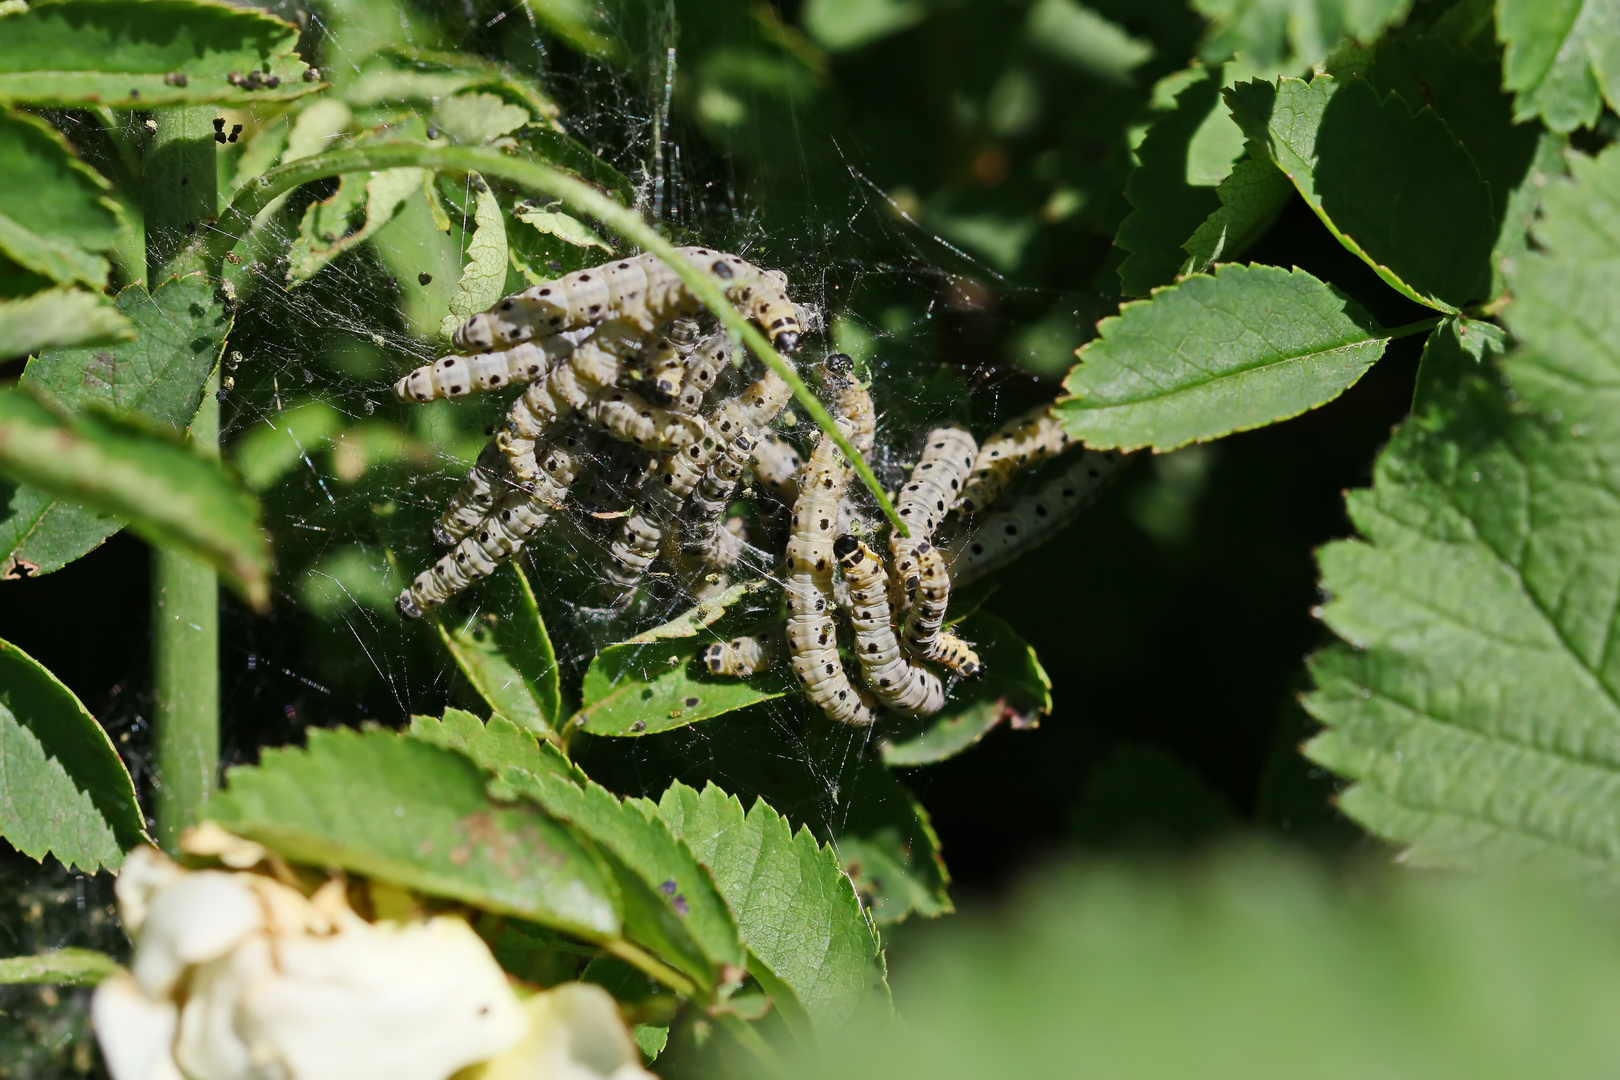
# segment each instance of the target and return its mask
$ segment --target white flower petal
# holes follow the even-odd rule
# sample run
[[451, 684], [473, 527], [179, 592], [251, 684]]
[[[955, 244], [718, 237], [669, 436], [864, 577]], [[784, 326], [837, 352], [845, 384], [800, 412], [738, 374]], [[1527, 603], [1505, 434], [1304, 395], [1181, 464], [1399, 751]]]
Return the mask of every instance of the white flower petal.
[[485, 1065], [476, 1076], [479, 1080], [657, 1080], [641, 1066], [641, 1055], [610, 994], [595, 984], [565, 983], [522, 1002], [529, 1019], [529, 1031], [518, 1045]]
[[263, 934], [253, 934], [242, 940], [226, 955], [197, 967], [193, 973], [187, 1000], [181, 1011], [174, 1056], [185, 1074], [195, 1080], [245, 1080], [252, 1075], [248, 1047], [236, 1029], [239, 1002], [261, 982], [274, 976], [269, 939]]
[[94, 1029], [112, 1080], [182, 1080], [172, 1054], [178, 1010], [172, 1002], [148, 998], [131, 975], [120, 972], [100, 982], [92, 998], [91, 1013]]
[[132, 937], [138, 935], [145, 922], [151, 899], [156, 893], [182, 879], [187, 871], [157, 849], [150, 846], [140, 846], [128, 853], [115, 883], [115, 892], [124, 929]]
[[137, 938], [137, 950], [131, 970], [144, 991], [154, 998], [170, 996], [185, 967], [219, 958], [246, 935], [264, 927], [264, 911], [251, 886], [241, 878], [248, 876], [214, 871], [186, 873], [181, 879], [158, 889], [148, 900], [146, 916]]
[[436, 918], [425, 923], [400, 925], [352, 923], [330, 938], [298, 936], [275, 939], [273, 946], [279, 975], [258, 985], [241, 1003], [239, 1026], [256, 1061], [280, 1060], [292, 1080], [442, 1080], [460, 1068], [499, 1054], [523, 1036], [523, 1011], [484, 942], [460, 919]]

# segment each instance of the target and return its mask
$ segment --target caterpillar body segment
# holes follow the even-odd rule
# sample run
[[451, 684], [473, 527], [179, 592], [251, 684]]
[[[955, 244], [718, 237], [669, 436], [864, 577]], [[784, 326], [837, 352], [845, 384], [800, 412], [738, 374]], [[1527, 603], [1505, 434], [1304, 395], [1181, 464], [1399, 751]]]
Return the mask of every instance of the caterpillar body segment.
[[569, 357], [575, 346], [567, 337], [554, 337], [535, 342], [524, 342], [503, 351], [478, 353], [470, 356], [448, 355], [430, 364], [418, 367], [395, 383], [395, 397], [402, 402], [421, 403], [442, 399], [455, 399], [474, 393], [496, 391], [511, 385], [533, 383]]
[[914, 540], [930, 538], [955, 501], [978, 455], [978, 447], [973, 435], [964, 427], [955, 423], [939, 426], [928, 433], [921, 453], [908, 481], [902, 488], [896, 501], [897, 514], [905, 521]]
[[888, 597], [888, 576], [881, 558], [855, 537], [845, 533], [833, 544], [849, 588], [850, 614], [855, 633], [855, 651], [866, 684], [881, 703], [897, 711], [912, 715], [930, 715], [942, 709], [946, 693], [939, 676], [903, 654], [892, 625]]
[[754, 449], [753, 474], [757, 486], [782, 503], [791, 504], [797, 497], [799, 471], [803, 468], [803, 458], [792, 444], [773, 432], [764, 430]]
[[701, 409], [707, 394], [715, 388], [732, 360], [734, 350], [729, 335], [723, 330], [707, 336], [697, 342], [686, 359], [680, 391], [672, 407], [676, 411], [689, 415], [696, 415]]
[[[610, 318], [626, 318], [647, 334], [675, 318], [696, 313], [701, 306], [671, 268], [651, 253], [576, 272], [507, 297], [486, 312], [473, 316], [454, 331], [453, 342], [461, 351], [491, 349], [526, 340], [596, 325]], [[700, 247], [677, 248], [678, 254], [716, 279], [732, 304], [761, 327], [778, 351], [791, 353], [797, 346], [803, 331], [794, 306], [787, 296], [785, 277], [756, 267], [737, 256]]]
[[434, 540], [441, 546], [450, 545], [478, 526], [493, 510], [504, 494], [512, 488], [511, 472], [504, 455], [493, 441], [485, 446], [467, 477], [433, 527]]
[[833, 549], [838, 504], [849, 481], [849, 468], [831, 435], [822, 434], [806, 465], [794, 511], [791, 535], [787, 545], [787, 577], [785, 593], [788, 614], [787, 633], [792, 667], [810, 700], [835, 721], [857, 726], [870, 726], [876, 719], [872, 698], [850, 681], [839, 656], [834, 618], [833, 569], [836, 560]]
[[[940, 549], [927, 541], [921, 541], [914, 549], [916, 586], [909, 590], [912, 602], [905, 618], [903, 636], [906, 649], [921, 659], [945, 663], [948, 653], [939, 647], [939, 639], [949, 601], [951, 586], [949, 565]], [[972, 666], [977, 670], [978, 660], [969, 650]], [[958, 657], [954, 645], [949, 654], [961, 662], [968, 662]]]
[[1004, 425], [983, 444], [956, 506], [965, 516], [979, 513], [995, 501], [1019, 471], [1063, 452], [1072, 441], [1057, 417], [1052, 414], [1050, 404], [1037, 407]]
[[705, 669], [712, 675], [745, 678], [775, 666], [782, 659], [785, 644], [780, 635], [774, 634], [743, 635], [724, 642], [717, 642], [706, 647], [699, 655], [699, 659]]
[[682, 551], [701, 558], [715, 543], [727, 510], [758, 445], [760, 428], [778, 415], [791, 397], [792, 391], [786, 382], [773, 372], [768, 371], [749, 385], [736, 401], [726, 402], [716, 409], [707, 426], [719, 449], [693, 491], [688, 505], [682, 516]]
[[852, 446], [864, 457], [871, 453], [875, 444], [876, 415], [875, 408], [868, 389], [853, 377], [853, 361], [847, 354], [835, 353], [828, 356], [824, 362], [826, 377], [825, 381], [834, 393], [834, 415], [848, 420], [850, 429], [848, 436]]
[[1010, 562], [1026, 552], [1045, 543], [1074, 520], [1117, 477], [1131, 457], [1118, 451], [1097, 451], [1085, 449], [1059, 473], [1030, 494], [975, 522], [972, 530], [952, 539], [949, 545], [952, 575], [957, 584], [965, 584]]
[[510, 491], [487, 518], [428, 569], [422, 572], [398, 597], [397, 608], [405, 618], [418, 618], [493, 572], [499, 564], [521, 550], [529, 536], [546, 523], [566, 499], [568, 491], [582, 469], [584, 458], [570, 439], [553, 441], [539, 448], [540, 471], [531, 489]]
[[983, 670], [982, 664], [976, 653], [968, 643], [949, 630], [941, 630], [937, 635], [934, 645], [931, 660], [953, 670], [957, 675], [967, 678], [977, 677]]

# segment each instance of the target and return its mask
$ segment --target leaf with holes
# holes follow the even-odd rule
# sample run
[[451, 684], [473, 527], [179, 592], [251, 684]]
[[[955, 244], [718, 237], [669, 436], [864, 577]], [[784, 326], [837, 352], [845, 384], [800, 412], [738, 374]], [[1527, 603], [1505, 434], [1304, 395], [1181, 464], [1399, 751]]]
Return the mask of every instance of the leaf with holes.
[[821, 847], [806, 828], [793, 833], [786, 821], [761, 799], [746, 814], [740, 802], [711, 783], [701, 793], [678, 782], [666, 790], [659, 803], [659, 815], [707, 869], [735, 916], [745, 945], [775, 979], [790, 989], [817, 1029], [831, 1030], [843, 1025], [872, 994], [886, 995], [878, 941], [851, 884], [830, 848]]
[[1394, 93], [1381, 99], [1373, 86], [1358, 78], [1342, 81], [1320, 74], [1309, 82], [1284, 77], [1274, 85], [1256, 81], [1239, 84], [1226, 94], [1235, 119], [1255, 145], [1266, 151], [1340, 243], [1367, 263], [1389, 285], [1416, 302], [1447, 312], [1456, 311], [1489, 290], [1489, 258], [1497, 233], [1491, 190], [1471, 156], [1432, 109], [1416, 108]]
[[486, 795], [483, 770], [459, 753], [388, 731], [311, 730], [307, 749], [285, 748], [264, 751], [259, 765], [229, 769], [226, 789], [204, 805], [204, 816], [243, 836], [264, 843], [293, 861], [342, 868], [428, 894], [460, 900], [485, 910], [512, 915], [600, 942], [616, 937], [620, 927], [619, 901], [608, 873], [568, 829], [533, 806], [495, 803]]
[[305, 79], [311, 70], [296, 55], [298, 28], [256, 9], [187, 0], [36, 0], [0, 13], [0, 37], [7, 45], [0, 53], [0, 99], [54, 106], [102, 106], [134, 108], [211, 103], [243, 105], [284, 101], [321, 89], [323, 84]]
[[1069, 433], [1095, 449], [1152, 447], [1162, 451], [1287, 419], [1332, 400], [1355, 382], [1383, 353], [1387, 336], [1365, 311], [1336, 288], [1303, 271], [1261, 266], [1223, 265], [1210, 276], [1197, 275], [1155, 293], [1151, 300], [1131, 303], [1098, 325], [1099, 337], [1083, 347], [1063, 386], [1070, 394], [1054, 406]]
[[467, 259], [456, 294], [449, 301], [449, 313], [442, 318], [440, 329], [441, 336], [448, 339], [456, 328], [468, 318], [491, 307], [501, 298], [507, 274], [508, 254], [504, 217], [495, 195], [479, 178], [475, 214], [476, 229], [467, 247]]
[[16, 646], [0, 639], [0, 795], [0, 835], [19, 851], [37, 860], [51, 853], [62, 863], [88, 872], [120, 866], [124, 851], [148, 839], [131, 778], [107, 734], [73, 694], [48, 671]]

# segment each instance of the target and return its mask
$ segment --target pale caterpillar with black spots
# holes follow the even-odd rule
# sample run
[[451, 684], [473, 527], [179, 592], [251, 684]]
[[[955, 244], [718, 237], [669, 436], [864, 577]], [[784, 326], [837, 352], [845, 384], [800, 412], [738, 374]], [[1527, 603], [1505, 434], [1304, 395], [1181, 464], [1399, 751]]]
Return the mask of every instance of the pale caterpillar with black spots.
[[980, 449], [971, 473], [964, 485], [956, 506], [963, 514], [970, 515], [981, 512], [995, 501], [1011, 480], [1019, 471], [1063, 452], [1071, 444], [1071, 439], [1047, 403], [1039, 406], [1009, 422], [987, 439]]
[[745, 678], [771, 668], [780, 660], [785, 649], [780, 632], [757, 635], [743, 635], [724, 642], [716, 642], [706, 647], [699, 655], [699, 660], [708, 672], [717, 676]]
[[855, 631], [855, 653], [867, 685], [882, 704], [909, 715], [930, 715], [942, 709], [946, 692], [938, 675], [903, 655], [891, 621], [888, 593], [889, 581], [882, 559], [852, 535], [844, 534], [835, 542], [834, 550], [849, 586], [850, 617]]
[[787, 547], [788, 573], [784, 591], [788, 610], [787, 631], [792, 666], [809, 699], [834, 721], [857, 726], [870, 726], [875, 720], [874, 704], [865, 691], [851, 683], [838, 652], [832, 584], [834, 562], [833, 537], [839, 504], [849, 480], [849, 468], [831, 435], [822, 434], [805, 466], [793, 512], [793, 524]]
[[914, 603], [919, 567], [918, 548], [927, 543], [954, 500], [975, 459], [977, 445], [971, 433], [959, 424], [949, 423], [932, 429], [924, 439], [923, 448], [907, 482], [900, 491], [896, 500], [896, 513], [907, 525], [910, 536], [904, 538], [896, 531], [890, 536], [891, 574], [891, 597], [897, 611], [909, 613]]
[[1084, 450], [1058, 473], [1033, 492], [998, 511], [981, 518], [949, 542], [947, 555], [951, 563], [951, 576], [958, 585], [966, 584], [1008, 563], [1024, 553], [1046, 542], [1070, 523], [1105, 490], [1130, 460], [1130, 456], [1117, 451]]
[[[471, 317], [454, 332], [453, 341], [460, 350], [489, 350], [536, 338], [593, 326], [613, 318], [626, 319], [647, 334], [676, 318], [696, 313], [701, 306], [682, 280], [657, 256], [650, 253], [576, 272], [555, 281], [540, 284], [505, 298], [488, 311]], [[729, 301], [761, 327], [779, 352], [795, 350], [803, 332], [796, 308], [786, 294], [786, 276], [757, 267], [737, 256], [700, 247], [676, 248], [678, 255], [716, 279]]]

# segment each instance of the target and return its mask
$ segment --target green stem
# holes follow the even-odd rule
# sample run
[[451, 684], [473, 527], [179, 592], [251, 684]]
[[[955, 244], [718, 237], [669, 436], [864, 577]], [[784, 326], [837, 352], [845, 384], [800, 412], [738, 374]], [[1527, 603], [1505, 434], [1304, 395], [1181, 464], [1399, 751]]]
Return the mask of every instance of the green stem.
[[676, 254], [674, 248], [636, 213], [582, 181], [538, 162], [507, 156], [497, 151], [460, 147], [438, 148], [409, 143], [391, 143], [329, 152], [272, 169], [246, 185], [238, 193], [205, 244], [210, 263], [217, 273], [218, 264], [249, 230], [257, 213], [279, 195], [311, 181], [338, 175], [402, 167], [419, 167], [438, 171], [479, 172], [559, 199], [573, 212], [596, 219], [627, 240], [664, 260], [700, 301], [770, 369], [786, 380], [800, 406], [837, 444], [901, 537], [910, 535], [868, 464], [836, 425], [824, 406], [789, 364], [775, 352], [761, 332], [732, 306], [712, 277]]
[[1454, 316], [1440, 316], [1420, 320], [1391, 329], [1385, 331], [1386, 340], [1394, 340], [1419, 334], [1426, 334], [1434, 329], [1447, 319]]
[[[177, 550], [160, 548], [154, 552], [152, 598], [157, 839], [172, 850], [181, 832], [196, 820], [198, 808], [217, 783], [219, 733], [218, 575], [207, 563]], [[173, 275], [203, 270], [203, 254], [192, 239], [204, 230], [217, 209], [213, 107], [157, 109], [157, 131], [143, 167], [148, 283], [152, 289]], [[199, 453], [218, 457], [218, 371], [206, 384], [204, 400], [190, 428], [191, 441]]]

